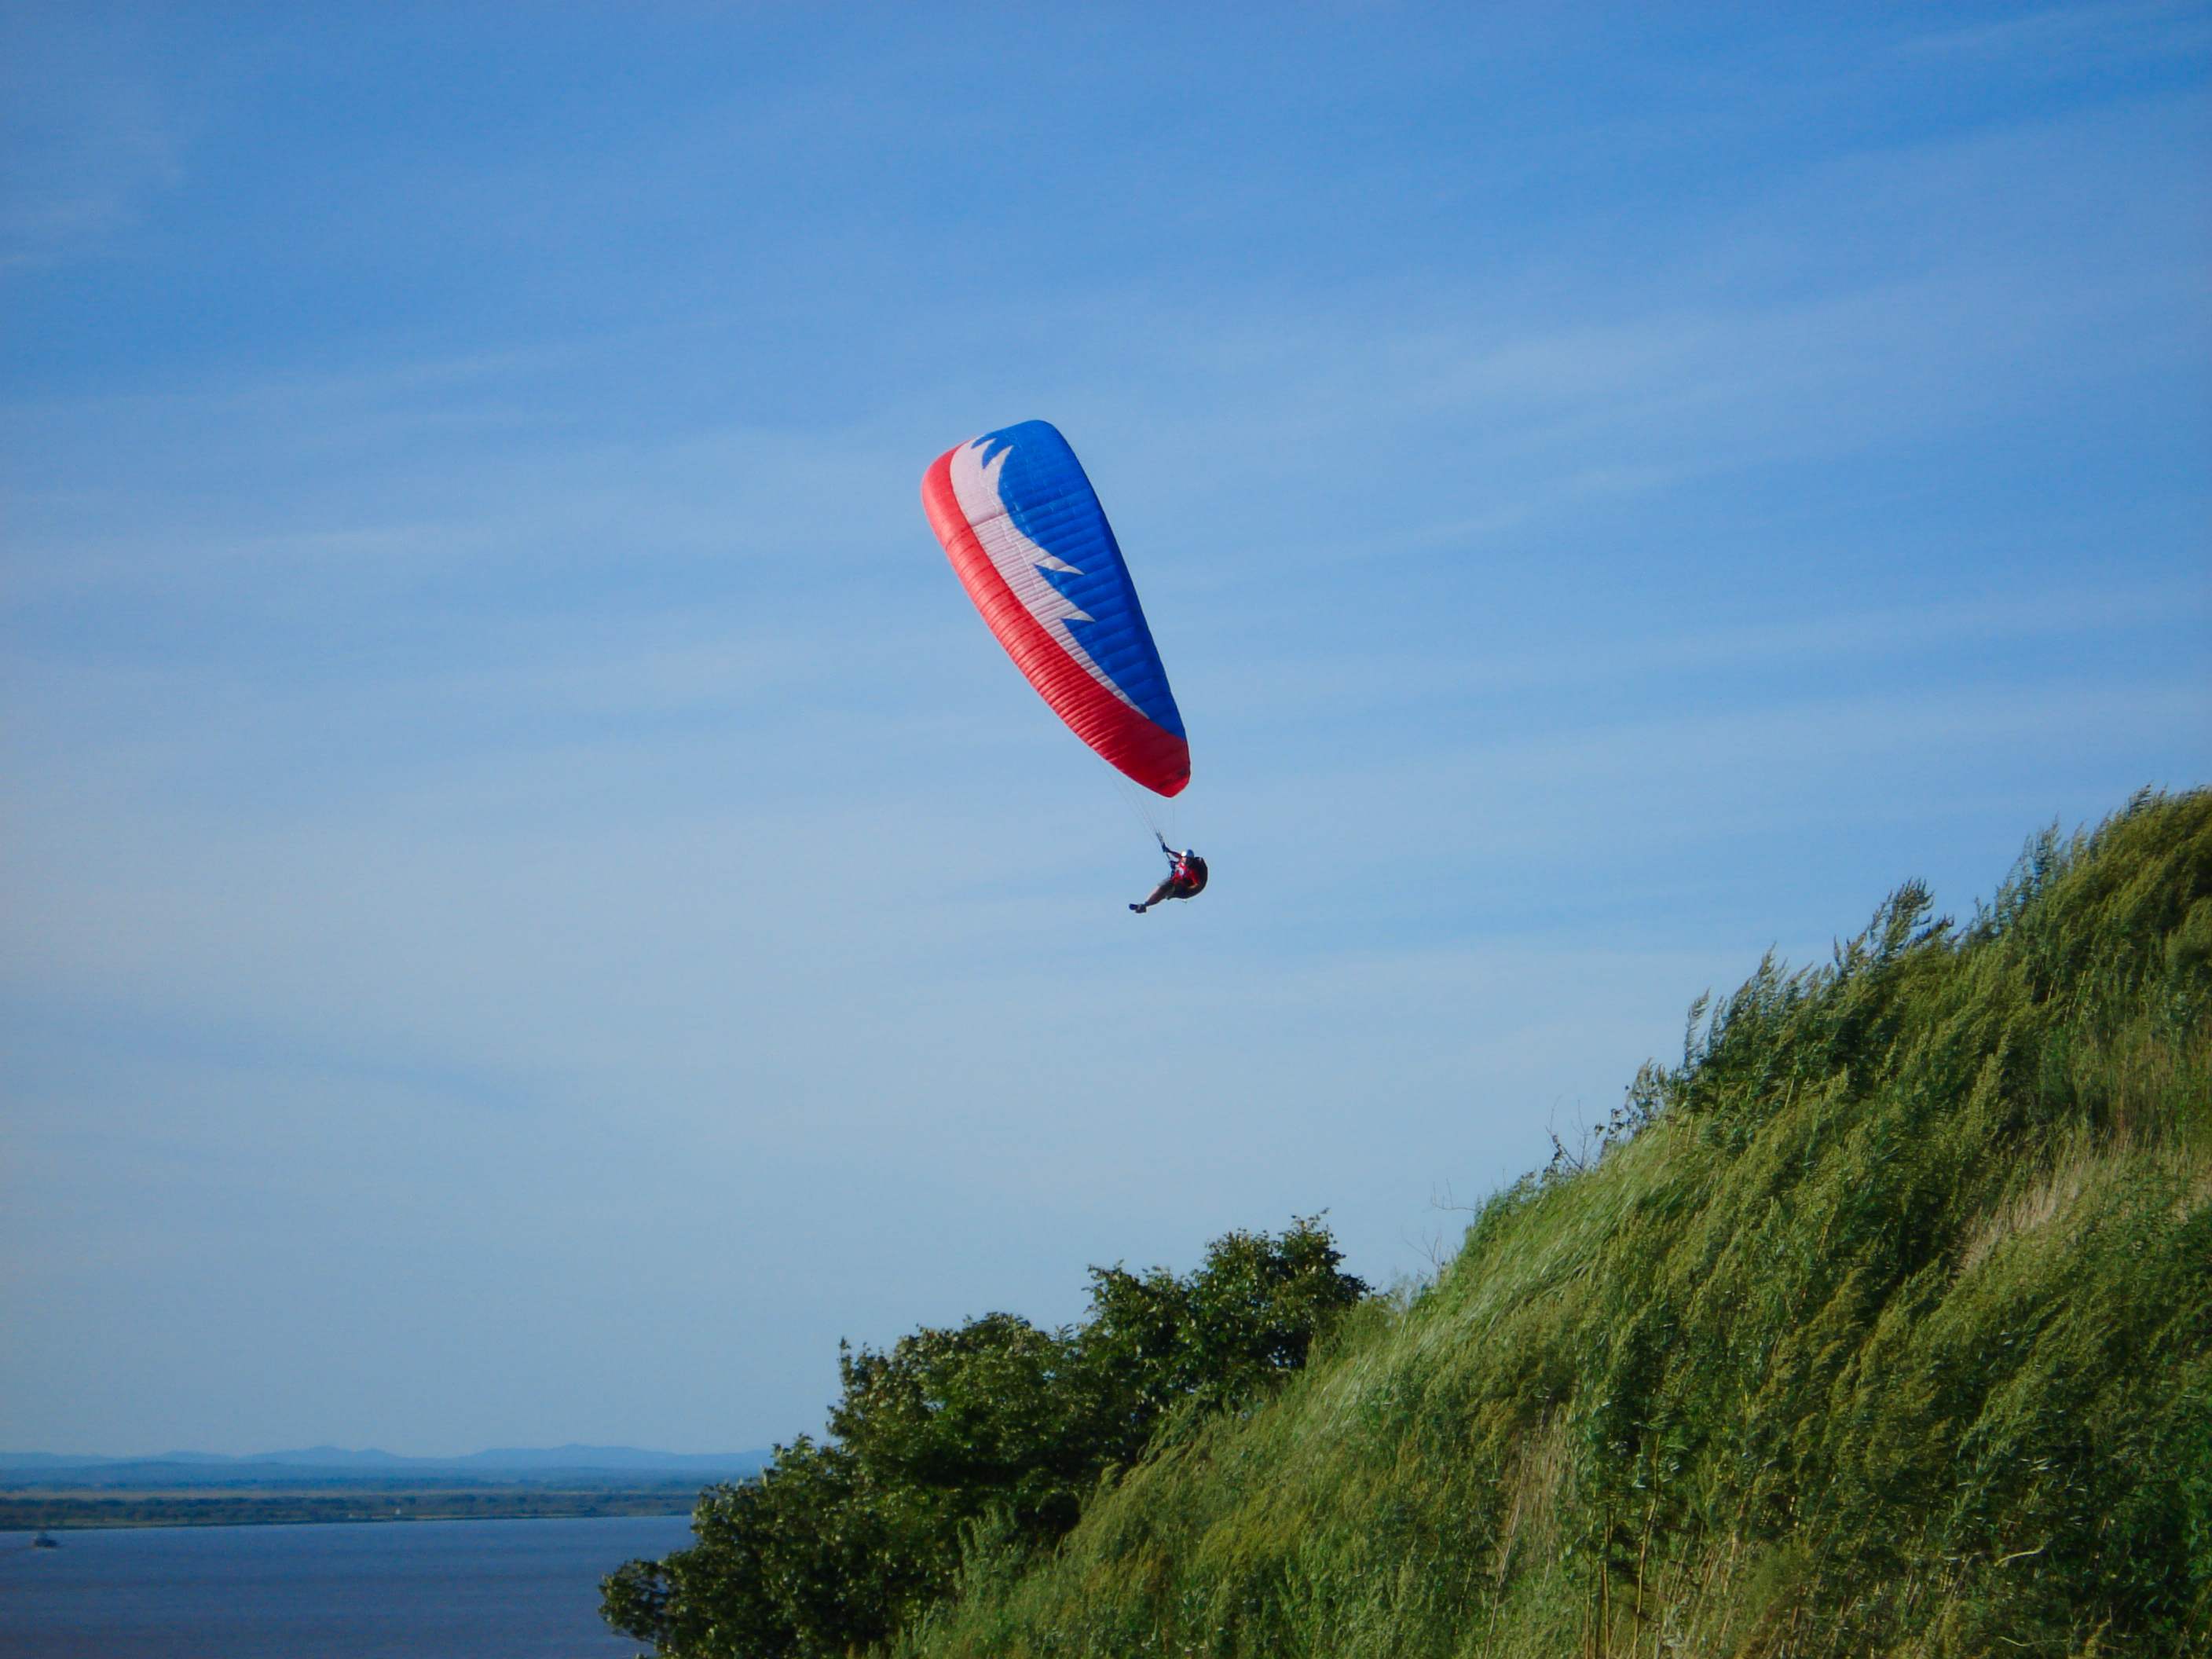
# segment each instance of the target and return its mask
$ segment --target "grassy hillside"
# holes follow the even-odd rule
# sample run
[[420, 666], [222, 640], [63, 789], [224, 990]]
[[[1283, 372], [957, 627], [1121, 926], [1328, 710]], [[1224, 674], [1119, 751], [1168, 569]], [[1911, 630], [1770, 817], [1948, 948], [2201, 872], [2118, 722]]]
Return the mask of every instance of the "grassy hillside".
[[1439, 1281], [1408, 1300], [1366, 1304], [1280, 1395], [1237, 1417], [1187, 1413], [1146, 1460], [1093, 1498], [1079, 1528], [1042, 1561], [975, 1530], [959, 1600], [907, 1633], [900, 1655], [1556, 1655], [2163, 1654], [2212, 1651], [2212, 794], [2142, 798], [2089, 837], [2038, 841], [1989, 907], [1963, 927], [1929, 920], [1924, 891], [1906, 887], [1826, 967], [1793, 973], [1771, 963], [1693, 1028], [1683, 1064], [1639, 1077], [1607, 1144], [1495, 1197]]

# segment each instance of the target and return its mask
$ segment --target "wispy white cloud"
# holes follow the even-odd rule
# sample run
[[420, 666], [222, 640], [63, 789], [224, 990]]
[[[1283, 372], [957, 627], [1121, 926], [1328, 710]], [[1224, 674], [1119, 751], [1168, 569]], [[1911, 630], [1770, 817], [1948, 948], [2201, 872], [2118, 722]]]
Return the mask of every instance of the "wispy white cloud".
[[1907, 54], [1954, 59], [1990, 58], [2042, 60], [2055, 72], [2077, 73], [2091, 64], [2106, 66], [2130, 60], [2169, 60], [2212, 51], [2212, 20], [2192, 0], [2121, 0], [2118, 3], [2049, 6], [1998, 21], [1937, 29], [1905, 40], [1901, 49]]
[[0, 267], [46, 264], [91, 252], [137, 223], [149, 202], [185, 182], [191, 118], [159, 76], [142, 31], [124, 14], [33, 7], [10, 7], [0, 19]]
[[1492, 699], [1574, 689], [1607, 688], [1626, 708], [1661, 690], [1678, 701], [1747, 670], [1786, 670], [1784, 678], [1759, 682], [1769, 691], [1832, 682], [1838, 672], [1873, 678], [1908, 668], [1946, 684], [1972, 673], [1943, 665], [1967, 653], [1999, 649], [2006, 653], [2064, 641], [2101, 641], [2112, 647], [2143, 635], [2178, 638], [2212, 623], [2212, 595], [2199, 580], [2177, 578], [2106, 585], [1777, 617], [1733, 625], [1656, 626], [1608, 634], [1601, 649], [1568, 628], [1536, 647], [1517, 638], [1449, 651], [1423, 642], [1386, 652], [1304, 648], [1295, 657], [1244, 660], [1235, 673], [1205, 677], [1206, 702], [1221, 711], [1287, 719], [1327, 710], [1341, 715], [1436, 706], [1439, 699]]
[[[7, 1311], [64, 1334], [0, 1362], [10, 1422], [151, 1421], [133, 1362], [173, 1376], [177, 1437], [381, 1433], [430, 1435], [400, 1401], [447, 1399], [444, 1433], [768, 1437], [816, 1421], [836, 1342], [1001, 1305], [1072, 1313], [1084, 1260], [1187, 1260], [1211, 1233], [1328, 1205], [1364, 1273], [1411, 1267], [1435, 1187], [1475, 1192], [1539, 1156], [1547, 1115], [1608, 1105], [1643, 1057], [1673, 1050], [1688, 998], [1742, 975], [1769, 943], [1808, 957], [1911, 873], [1963, 908], [2037, 823], [2208, 773], [2205, 605], [2184, 525], [2206, 484], [2179, 450], [2205, 410], [2173, 389], [2210, 359], [2182, 174], [2202, 117], [2156, 75], [2130, 95], [1954, 106], [1923, 91], [1957, 64], [2046, 51], [2031, 33], [1929, 44], [1905, 71], [1880, 27], [1831, 64], [1802, 20], [1690, 79], [1716, 109], [1570, 110], [1554, 82], [1587, 43], [1516, 68], [1507, 21], [1494, 51], [1413, 67], [1390, 30], [1363, 46], [1368, 149], [1316, 161], [1277, 118], [1313, 48], [1201, 132], [1164, 81], [1127, 121], [1025, 105], [1017, 125], [1098, 193], [1010, 169], [974, 109], [927, 126], [908, 172], [873, 141], [936, 107], [893, 87], [813, 169], [791, 108], [686, 82], [547, 158], [509, 131], [426, 157], [354, 109], [343, 131], [375, 215], [246, 226], [299, 286], [157, 367], [53, 368], [0, 404], [8, 481], [1, 1017], [9, 1023]], [[1217, 868], [1200, 906], [1133, 919], [1154, 854], [964, 606], [916, 507], [921, 465], [979, 427], [1036, 414], [1066, 426], [1108, 496], [1192, 723], [1200, 769], [1182, 823]], [[149, 150], [81, 173], [114, 227], [195, 183], [190, 84], [155, 75]], [[256, 1306], [346, 1305], [288, 1360]], [[1522, 147], [1454, 115], [1497, 93], [1549, 140]], [[1583, 188], [1655, 133], [1673, 147], [1629, 189]], [[164, 242], [221, 299], [231, 248]], [[645, 1401], [623, 1357], [651, 1344], [674, 1394]], [[239, 1407], [237, 1355], [297, 1372]], [[512, 1425], [514, 1363], [532, 1370], [542, 1431]], [[799, 88], [864, 74], [842, 55], [799, 65]], [[104, 96], [95, 76], [53, 106], [57, 132]], [[398, 275], [422, 291], [364, 320]], [[172, 264], [135, 291], [155, 315]]]

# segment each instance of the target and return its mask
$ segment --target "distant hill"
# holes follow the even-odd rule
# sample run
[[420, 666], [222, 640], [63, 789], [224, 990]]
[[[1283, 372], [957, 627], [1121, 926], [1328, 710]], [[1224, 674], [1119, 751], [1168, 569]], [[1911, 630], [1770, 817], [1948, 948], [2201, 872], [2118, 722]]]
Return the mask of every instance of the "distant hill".
[[635, 1448], [572, 1445], [546, 1449], [495, 1449], [454, 1457], [410, 1457], [373, 1449], [352, 1449], [327, 1446], [240, 1455], [180, 1451], [137, 1457], [58, 1455], [35, 1452], [0, 1452], [0, 1487], [17, 1490], [65, 1484], [74, 1487], [121, 1488], [224, 1486], [441, 1480], [459, 1480], [488, 1484], [540, 1483], [555, 1480], [720, 1481], [749, 1478], [767, 1463], [767, 1451], [680, 1455]]

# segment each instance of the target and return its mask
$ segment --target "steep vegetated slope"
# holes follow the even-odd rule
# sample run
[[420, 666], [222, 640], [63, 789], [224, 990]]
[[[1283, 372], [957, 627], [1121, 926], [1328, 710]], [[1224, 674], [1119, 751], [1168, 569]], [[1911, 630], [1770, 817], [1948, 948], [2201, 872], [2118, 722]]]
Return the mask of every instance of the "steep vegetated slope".
[[973, 1528], [959, 1594], [908, 1626], [900, 1655], [2142, 1655], [2212, 1651], [2212, 793], [2142, 797], [2089, 836], [2037, 840], [1992, 902], [1963, 927], [1929, 920], [1925, 891], [1906, 886], [1825, 967], [1795, 973], [1771, 962], [1693, 1028], [1680, 1066], [1646, 1068], [1606, 1145], [1494, 1197], [1432, 1287], [1352, 1311], [1320, 1357], [1257, 1409], [1182, 1411], [1135, 1467], [1097, 1488], [1075, 1531], [1042, 1556], [1000, 1528]]

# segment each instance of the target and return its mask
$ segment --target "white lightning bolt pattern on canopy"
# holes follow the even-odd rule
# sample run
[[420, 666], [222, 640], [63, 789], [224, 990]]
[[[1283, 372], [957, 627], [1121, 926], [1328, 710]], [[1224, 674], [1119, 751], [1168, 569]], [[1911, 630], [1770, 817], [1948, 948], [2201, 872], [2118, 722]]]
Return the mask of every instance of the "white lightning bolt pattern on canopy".
[[1069, 622], [1094, 620], [1040, 574], [1045, 568], [1080, 575], [1083, 572], [1038, 545], [1016, 526], [1002, 499], [999, 480], [1012, 450], [1001, 447], [988, 461], [981, 458], [986, 441], [980, 439], [956, 451], [951, 461], [951, 478], [957, 500], [987, 556], [1022, 604], [1100, 685], [1133, 709], [1137, 706], [1081, 645], [1067, 625]]

